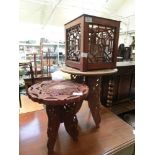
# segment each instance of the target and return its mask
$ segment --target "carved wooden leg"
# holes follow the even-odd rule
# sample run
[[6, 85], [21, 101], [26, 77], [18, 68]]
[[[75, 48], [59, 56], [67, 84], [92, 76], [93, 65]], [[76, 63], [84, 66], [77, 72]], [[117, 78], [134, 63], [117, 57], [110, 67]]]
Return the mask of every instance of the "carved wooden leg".
[[46, 110], [48, 118], [48, 127], [47, 132], [48, 140], [47, 145], [48, 151], [48, 155], [51, 155], [53, 151], [53, 150], [56, 140], [58, 134], [58, 130], [61, 122], [60, 123], [59, 114], [59, 107], [47, 105], [46, 108]]
[[88, 104], [90, 108], [90, 110], [92, 114], [92, 116], [95, 122], [97, 128], [98, 128], [101, 121], [100, 112], [99, 114], [101, 104], [100, 101], [100, 88], [101, 82], [99, 77], [87, 77], [87, 84], [89, 87], [88, 103]]
[[106, 105], [107, 107], [111, 107], [112, 105], [113, 99], [113, 95], [114, 91], [113, 93], [114, 89], [114, 82], [112, 78], [111, 80], [109, 80], [108, 86], [108, 90], [107, 101]]
[[85, 77], [80, 75], [71, 75], [71, 80], [76, 82], [79, 83], [84, 83], [85, 81]]
[[71, 137], [72, 137], [74, 141], [77, 141], [78, 139], [78, 131], [77, 126], [78, 128], [78, 122], [75, 112], [75, 107], [74, 103], [72, 104], [67, 105], [65, 110], [64, 117], [64, 123], [66, 130]]

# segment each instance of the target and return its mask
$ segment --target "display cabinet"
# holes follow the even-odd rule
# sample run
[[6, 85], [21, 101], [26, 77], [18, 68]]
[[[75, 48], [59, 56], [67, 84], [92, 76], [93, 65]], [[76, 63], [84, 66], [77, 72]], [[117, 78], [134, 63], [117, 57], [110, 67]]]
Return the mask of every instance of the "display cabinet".
[[120, 113], [132, 110], [134, 109], [134, 107], [135, 101], [134, 103], [135, 97], [135, 66], [134, 61], [130, 61], [126, 62], [125, 61], [123, 62], [117, 62], [117, 66], [118, 72], [112, 75], [109, 75], [102, 77], [101, 96], [101, 101], [104, 106], [112, 108], [112, 109], [115, 108], [114, 110], [118, 112], [116, 113]]
[[93, 16], [87, 15], [85, 14], [65, 24], [65, 37], [66, 41], [65, 45], [66, 59], [65, 58], [66, 65], [75, 68], [79, 69], [81, 71], [93, 70], [100, 69], [111, 68], [115, 68], [116, 66], [116, 60], [118, 44], [119, 31], [120, 25], [120, 21], [117, 21], [109, 19]]

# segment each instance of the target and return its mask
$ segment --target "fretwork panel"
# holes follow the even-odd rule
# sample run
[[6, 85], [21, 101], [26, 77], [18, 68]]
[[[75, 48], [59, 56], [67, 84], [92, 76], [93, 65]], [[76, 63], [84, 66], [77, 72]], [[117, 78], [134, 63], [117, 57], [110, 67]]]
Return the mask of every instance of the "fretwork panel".
[[65, 62], [66, 66], [68, 66], [79, 69], [81, 71], [97, 70], [102, 69], [108, 69], [115, 68], [116, 66], [117, 55], [118, 43], [119, 33], [120, 21], [113, 20], [100, 17], [92, 16], [84, 14], [80, 16], [69, 22], [65, 24], [65, 30], [66, 34], [65, 38], [66, 46], [66, 52], [65, 50], [66, 56]]
[[80, 39], [81, 35], [80, 37], [81, 32], [80, 28], [80, 24], [78, 25], [77, 25], [68, 29], [67, 29], [66, 33], [67, 39], [66, 37], [67, 45], [67, 59], [70, 60], [79, 62], [80, 60], [80, 53], [81, 55], [80, 50]]
[[112, 62], [112, 55], [114, 48], [114, 40], [115, 28], [113, 27], [108, 26], [104, 26], [97, 24], [89, 24], [89, 46], [88, 59], [88, 63], [107, 63]]

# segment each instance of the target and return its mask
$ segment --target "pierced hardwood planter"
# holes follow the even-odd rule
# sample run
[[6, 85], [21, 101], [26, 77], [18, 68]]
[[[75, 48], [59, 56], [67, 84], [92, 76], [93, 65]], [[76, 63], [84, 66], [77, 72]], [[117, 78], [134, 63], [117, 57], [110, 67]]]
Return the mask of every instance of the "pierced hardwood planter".
[[66, 49], [66, 57], [65, 61], [66, 65], [75, 68], [79, 69], [80, 71], [84, 71], [102, 69], [111, 69], [116, 67], [116, 61], [118, 44], [120, 21], [117, 21], [109, 19], [93, 16], [87, 15], [85, 14], [65, 24], [65, 29]]

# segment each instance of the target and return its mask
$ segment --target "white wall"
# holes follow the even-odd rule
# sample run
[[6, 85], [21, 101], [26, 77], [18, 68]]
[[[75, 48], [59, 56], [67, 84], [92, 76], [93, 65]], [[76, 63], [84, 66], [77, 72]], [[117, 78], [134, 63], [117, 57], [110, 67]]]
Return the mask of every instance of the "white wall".
[[120, 19], [121, 23], [120, 28], [119, 45], [120, 43], [124, 43], [126, 45], [124, 46], [129, 46], [131, 44], [132, 40], [132, 36], [136, 35], [135, 34], [135, 6], [134, 2], [136, 1], [132, 0], [126, 0], [124, 4], [122, 6], [117, 12], [116, 14], [121, 17]]
[[122, 6], [117, 12], [117, 15], [124, 16], [122, 17], [127, 17], [131, 15], [135, 14], [135, 3], [134, 5], [135, 1], [136, 0], [125, 0], [125, 4], [124, 2]]
[[38, 44], [40, 42], [40, 38], [44, 37], [50, 40], [55, 41], [64, 41], [64, 27], [59, 27], [49, 26], [45, 26], [43, 29], [41, 25], [31, 24], [24, 23], [20, 23], [19, 28], [19, 41], [30, 40], [36, 40]]
[[[55, 41], [60, 40], [64, 41], [65, 37], [64, 36], [64, 26], [59, 27], [51, 26], [47, 26], [45, 25], [44, 29], [39, 25], [34, 24], [30, 24], [20, 23], [19, 28], [19, 40], [24, 40], [33, 39], [38, 41], [39, 43], [39, 39], [42, 37], [44, 37]], [[116, 11], [114, 11], [114, 13], [116, 17], [120, 17], [121, 23], [121, 27], [120, 32], [124, 32], [120, 34], [119, 40], [119, 44], [121, 43], [125, 43], [126, 47], [127, 46], [131, 43], [132, 39], [131, 35], [126, 33], [129, 31], [130, 32], [135, 30], [135, 20], [134, 13], [135, 15], [134, 6], [134, 0], [127, 0], [123, 2], [122, 1], [122, 6]], [[61, 21], [62, 17], [67, 19], [68, 18], [71, 16], [72, 17], [76, 12], [75, 7], [73, 13], [73, 14], [68, 17], [68, 14], [61, 14], [63, 13], [59, 12], [59, 21]], [[54, 20], [58, 20], [54, 18], [52, 21], [54, 24]]]

